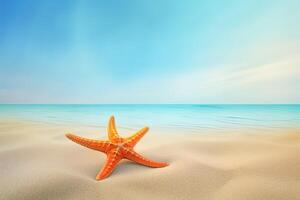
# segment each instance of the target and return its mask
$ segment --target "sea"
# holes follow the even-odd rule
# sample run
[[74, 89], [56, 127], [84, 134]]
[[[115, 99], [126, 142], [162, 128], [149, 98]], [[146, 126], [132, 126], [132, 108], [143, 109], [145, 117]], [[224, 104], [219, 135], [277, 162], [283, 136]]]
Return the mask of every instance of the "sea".
[[250, 130], [265, 130], [270, 132], [281, 129], [300, 129], [300, 104], [286, 104], [266, 105], [250, 104], [251, 105], [240, 104], [152, 104], [59, 104], [0, 104], [0, 121], [9, 120], [24, 120], [28, 121], [55, 124], [81, 125], [88, 126], [105, 126], [110, 116], [115, 116], [118, 125], [125, 128], [134, 129], [145, 126], [157, 128], [161, 128], [165, 130], [173, 130], [198, 133], [204, 132], [208, 130], [213, 130], [221, 131], [225, 129], [235, 130], [239, 129]]

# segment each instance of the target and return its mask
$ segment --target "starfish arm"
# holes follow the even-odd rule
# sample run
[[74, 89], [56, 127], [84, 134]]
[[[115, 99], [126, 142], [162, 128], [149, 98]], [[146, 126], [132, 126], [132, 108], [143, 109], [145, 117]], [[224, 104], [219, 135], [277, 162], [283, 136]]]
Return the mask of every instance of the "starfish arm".
[[127, 144], [132, 147], [134, 147], [139, 140], [146, 134], [149, 129], [148, 127], [145, 127], [143, 128], [136, 133], [134, 135], [127, 138], [126, 139], [126, 144]]
[[153, 161], [144, 157], [133, 150], [128, 150], [127, 154], [125, 156], [126, 158], [139, 164], [151, 167], [156, 168], [164, 167], [169, 165], [168, 163], [160, 162]]
[[74, 142], [81, 145], [94, 150], [100, 151], [105, 153], [109, 150], [112, 145], [110, 142], [106, 141], [96, 140], [84, 138], [75, 135], [68, 133], [70, 134], [66, 134], [66, 137], [73, 141]]
[[113, 140], [115, 138], [119, 138], [119, 136], [116, 129], [115, 124], [115, 120], [114, 116], [111, 116], [109, 120], [108, 129], [108, 136], [109, 140]]
[[107, 159], [105, 164], [99, 173], [97, 174], [96, 179], [97, 180], [101, 180], [105, 178], [110, 175], [117, 165], [118, 163], [122, 158], [118, 149], [115, 149], [113, 150], [107, 154]]

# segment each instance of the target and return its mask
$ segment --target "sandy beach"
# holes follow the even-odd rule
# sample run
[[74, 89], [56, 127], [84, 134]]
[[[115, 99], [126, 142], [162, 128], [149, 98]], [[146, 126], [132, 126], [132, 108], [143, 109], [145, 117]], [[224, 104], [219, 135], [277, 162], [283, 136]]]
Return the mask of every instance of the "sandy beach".
[[[170, 166], [163, 168], [154, 169], [138, 165], [126, 160], [122, 161], [110, 177], [98, 183], [94, 178], [104, 163], [106, 155], [80, 146], [66, 139], [64, 133], [72, 132], [80, 136], [97, 139], [106, 139], [105, 127], [93, 127], [49, 124], [32, 122], [7, 120], [0, 122], [0, 199], [31, 199], [111, 199], [173, 199], [230, 200], [255, 199], [259, 200], [268, 199], [286, 199], [291, 200], [300, 199], [300, 131], [296, 129], [290, 130], [282, 130], [275, 133], [248, 133], [241, 131], [232, 131], [228, 130], [223, 133], [198, 133], [192, 134], [178, 133], [174, 134], [150, 130], [135, 148], [140, 153], [154, 160], [170, 162]], [[119, 129], [122, 135], [133, 134], [132, 130], [121, 129]]]

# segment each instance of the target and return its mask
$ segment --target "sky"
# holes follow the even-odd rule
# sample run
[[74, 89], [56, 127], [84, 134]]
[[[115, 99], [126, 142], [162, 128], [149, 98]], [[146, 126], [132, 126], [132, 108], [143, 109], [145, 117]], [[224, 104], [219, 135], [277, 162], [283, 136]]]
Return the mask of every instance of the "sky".
[[0, 0], [0, 103], [147, 103], [264, 103], [300, 103], [300, 1], [294, 0], [251, 0], [246, 1], [234, 0], [186, 1], [164, 0], [109, 1], [99, 0]]

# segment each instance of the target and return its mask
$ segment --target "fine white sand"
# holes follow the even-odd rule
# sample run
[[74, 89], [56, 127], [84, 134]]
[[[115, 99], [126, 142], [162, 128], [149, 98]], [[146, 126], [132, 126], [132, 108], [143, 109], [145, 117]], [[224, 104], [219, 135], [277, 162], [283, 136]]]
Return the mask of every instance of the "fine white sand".
[[[171, 166], [155, 169], [138, 165], [126, 160], [122, 161], [110, 177], [98, 183], [94, 178], [103, 165], [106, 156], [100, 152], [94, 151], [78, 145], [65, 138], [64, 133], [71, 132], [84, 137], [102, 139], [106, 138], [105, 127], [90, 127], [47, 124], [18, 121], [0, 121], [0, 200], [15, 199], [86, 199], [90, 200], [95, 199], [181, 199], [248, 200], [281, 200], [285, 199], [289, 200], [300, 199], [300, 130], [283, 130], [278, 133], [246, 133], [242, 130], [236, 131], [224, 130], [224, 133], [207, 133], [203, 132], [194, 134], [180, 133], [174, 134], [150, 130], [146, 136], [136, 145], [136, 150], [143, 155], [154, 160], [169, 162]], [[121, 135], [134, 133], [134, 131], [120, 128]]]

